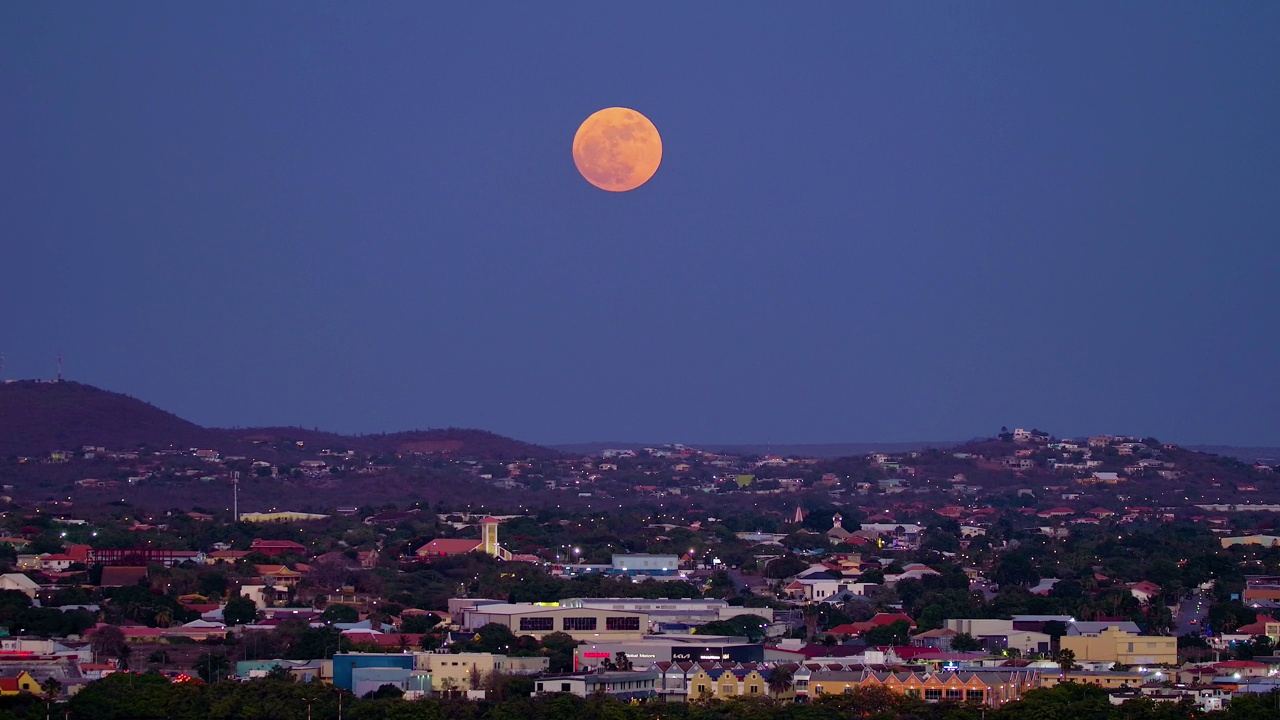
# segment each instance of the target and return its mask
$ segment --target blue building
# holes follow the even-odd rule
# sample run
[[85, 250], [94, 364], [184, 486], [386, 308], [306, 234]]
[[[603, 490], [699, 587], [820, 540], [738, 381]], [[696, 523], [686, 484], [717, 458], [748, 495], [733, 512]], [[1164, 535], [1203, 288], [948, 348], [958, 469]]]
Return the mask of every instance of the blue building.
[[403, 670], [405, 679], [414, 668], [414, 655], [405, 653], [340, 653], [333, 656], [333, 684], [343, 689], [354, 692], [355, 686], [353, 671], [366, 668]]

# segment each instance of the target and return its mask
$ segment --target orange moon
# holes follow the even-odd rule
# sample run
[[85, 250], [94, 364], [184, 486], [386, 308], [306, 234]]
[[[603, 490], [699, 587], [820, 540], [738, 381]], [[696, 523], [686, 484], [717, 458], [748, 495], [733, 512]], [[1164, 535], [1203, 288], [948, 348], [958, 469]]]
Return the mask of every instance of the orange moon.
[[623, 192], [633, 190], [648, 181], [658, 169], [662, 154], [662, 141], [654, 124], [642, 114], [629, 108], [612, 107], [596, 111], [582, 123], [574, 136], [572, 150], [576, 168], [588, 182], [600, 189], [613, 192]]

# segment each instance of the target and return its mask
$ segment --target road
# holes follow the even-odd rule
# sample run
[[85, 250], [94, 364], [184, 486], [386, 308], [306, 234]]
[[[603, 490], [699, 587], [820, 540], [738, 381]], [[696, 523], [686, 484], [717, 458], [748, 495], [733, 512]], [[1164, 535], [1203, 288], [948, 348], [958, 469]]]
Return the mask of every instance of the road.
[[1175, 619], [1176, 629], [1175, 635], [1200, 634], [1204, 633], [1203, 625], [1205, 616], [1209, 603], [1209, 599], [1203, 591], [1196, 589], [1191, 595], [1180, 603], [1178, 614]]

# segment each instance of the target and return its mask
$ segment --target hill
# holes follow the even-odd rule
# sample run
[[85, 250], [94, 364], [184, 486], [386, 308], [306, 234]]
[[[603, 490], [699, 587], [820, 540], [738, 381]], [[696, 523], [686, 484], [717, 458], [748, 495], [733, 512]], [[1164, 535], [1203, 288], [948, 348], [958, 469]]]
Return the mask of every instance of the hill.
[[216, 450], [224, 454], [246, 454], [252, 447], [258, 457], [267, 449], [282, 453], [299, 442], [310, 448], [348, 449], [371, 453], [398, 453], [447, 454], [460, 457], [552, 459], [559, 456], [556, 451], [480, 430], [454, 428], [410, 431], [387, 434], [351, 436], [299, 428], [270, 428], [220, 429], [203, 427], [133, 397], [74, 382], [13, 381], [0, 384], [0, 456], [45, 454], [59, 450], [76, 450], [84, 446], [98, 446], [114, 450], [135, 449], [201, 448]]
[[208, 430], [135, 398], [74, 382], [15, 381], [0, 385], [0, 455], [36, 455], [58, 450], [70, 450], [89, 445], [119, 449], [143, 446], [158, 448], [178, 447], [185, 448], [208, 446], [214, 437]]

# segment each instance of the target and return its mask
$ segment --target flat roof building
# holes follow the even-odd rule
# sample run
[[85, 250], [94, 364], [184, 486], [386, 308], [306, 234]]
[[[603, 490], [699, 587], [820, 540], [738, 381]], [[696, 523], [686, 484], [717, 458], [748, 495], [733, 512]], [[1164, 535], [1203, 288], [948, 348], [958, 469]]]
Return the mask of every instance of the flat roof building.
[[647, 613], [597, 609], [582, 607], [551, 607], [533, 604], [496, 603], [477, 606], [464, 611], [463, 630], [475, 630], [491, 623], [507, 626], [516, 636], [529, 635], [539, 639], [554, 632], [564, 632], [581, 641], [638, 640], [648, 632], [649, 618]]

